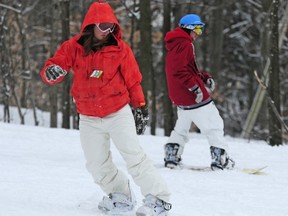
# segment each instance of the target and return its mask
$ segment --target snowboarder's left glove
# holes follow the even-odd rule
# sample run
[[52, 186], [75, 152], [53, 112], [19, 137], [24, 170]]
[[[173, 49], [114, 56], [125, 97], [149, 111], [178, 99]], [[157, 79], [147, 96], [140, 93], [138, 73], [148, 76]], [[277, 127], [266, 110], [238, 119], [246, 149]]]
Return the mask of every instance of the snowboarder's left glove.
[[189, 89], [189, 91], [193, 92], [196, 96], [195, 101], [197, 103], [198, 103], [202, 102], [203, 98], [203, 93], [201, 89], [198, 85], [195, 85], [195, 87]]
[[148, 123], [149, 117], [148, 107], [145, 105], [138, 108], [132, 108], [133, 115], [135, 120], [136, 130], [137, 135], [141, 135], [144, 134], [146, 127]]
[[214, 91], [215, 87], [215, 82], [213, 78], [208, 78], [206, 82], [206, 86], [212, 93]]

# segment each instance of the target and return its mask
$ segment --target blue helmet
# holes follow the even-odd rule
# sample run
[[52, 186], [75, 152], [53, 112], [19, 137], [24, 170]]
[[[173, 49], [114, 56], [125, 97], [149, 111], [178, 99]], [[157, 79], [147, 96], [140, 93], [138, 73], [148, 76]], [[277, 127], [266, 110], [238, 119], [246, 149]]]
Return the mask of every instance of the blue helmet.
[[198, 15], [194, 14], [188, 14], [184, 16], [180, 19], [179, 24], [180, 27], [188, 29], [193, 30], [195, 25], [200, 25], [205, 26], [205, 23], [202, 22], [200, 17]]

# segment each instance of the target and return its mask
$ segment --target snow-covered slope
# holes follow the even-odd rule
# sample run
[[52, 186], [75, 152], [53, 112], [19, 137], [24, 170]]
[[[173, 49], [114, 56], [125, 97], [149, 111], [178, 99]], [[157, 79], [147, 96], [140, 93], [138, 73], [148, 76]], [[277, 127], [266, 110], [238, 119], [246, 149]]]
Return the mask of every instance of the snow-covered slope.
[[[79, 139], [79, 132], [75, 130], [54, 129], [39, 127], [0, 123], [0, 216], [91, 216], [100, 215], [97, 209], [97, 203], [102, 199], [103, 193], [93, 181], [85, 168], [85, 163]], [[231, 154], [236, 162], [237, 169], [232, 171], [204, 172], [185, 170], [171, 170], [163, 168], [163, 145], [166, 141], [167, 137], [144, 135], [139, 138], [144, 149], [168, 183], [172, 193], [171, 202], [173, 206], [170, 216], [269, 216], [273, 215], [282, 216], [288, 216], [288, 210], [287, 202], [288, 194], [288, 146], [270, 147], [266, 143], [253, 141], [249, 142], [240, 139], [226, 138], [230, 145]], [[209, 166], [210, 162], [210, 155], [207, 140], [199, 134], [191, 134], [191, 138], [185, 150], [183, 157], [183, 162], [190, 165]], [[263, 175], [250, 175], [237, 170], [243, 168], [255, 168], [267, 165]], [[113, 157], [120, 169], [127, 173], [124, 162], [114, 147], [112, 146]], [[138, 187], [132, 181], [132, 186], [136, 195], [139, 207], [143, 198]]]

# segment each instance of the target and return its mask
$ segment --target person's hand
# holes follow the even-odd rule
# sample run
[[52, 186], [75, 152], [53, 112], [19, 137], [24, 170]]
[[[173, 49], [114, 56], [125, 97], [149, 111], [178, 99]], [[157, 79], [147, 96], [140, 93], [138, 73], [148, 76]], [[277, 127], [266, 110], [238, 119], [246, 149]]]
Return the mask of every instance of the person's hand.
[[148, 123], [149, 118], [149, 114], [147, 106], [146, 105], [138, 108], [133, 108], [132, 110], [135, 122], [136, 127], [136, 131], [137, 135], [141, 135], [144, 134], [146, 127]]
[[200, 87], [199, 86], [193, 90], [193, 92], [196, 96], [196, 100], [195, 98], [196, 103], [200, 103], [203, 99], [203, 93]]
[[57, 65], [52, 65], [48, 67], [45, 72], [45, 75], [48, 81], [55, 81], [61, 77], [66, 75], [68, 73], [59, 66]]
[[208, 91], [213, 92], [215, 89], [215, 82], [213, 78], [208, 78], [205, 84], [206, 84], [206, 87], [210, 90]]

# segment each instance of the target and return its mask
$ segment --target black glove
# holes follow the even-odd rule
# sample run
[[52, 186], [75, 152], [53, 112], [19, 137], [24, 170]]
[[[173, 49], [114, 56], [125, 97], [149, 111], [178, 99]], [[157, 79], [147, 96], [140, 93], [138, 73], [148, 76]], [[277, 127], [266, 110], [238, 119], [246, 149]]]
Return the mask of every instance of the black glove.
[[137, 135], [141, 135], [144, 134], [146, 127], [148, 123], [149, 118], [149, 114], [147, 106], [146, 105], [139, 108], [132, 108], [132, 112], [135, 120], [136, 130]]
[[50, 66], [46, 69], [45, 74], [46, 77], [48, 81], [54, 81], [61, 77], [66, 75], [68, 73], [59, 66], [57, 65], [53, 65], [51, 66]]

